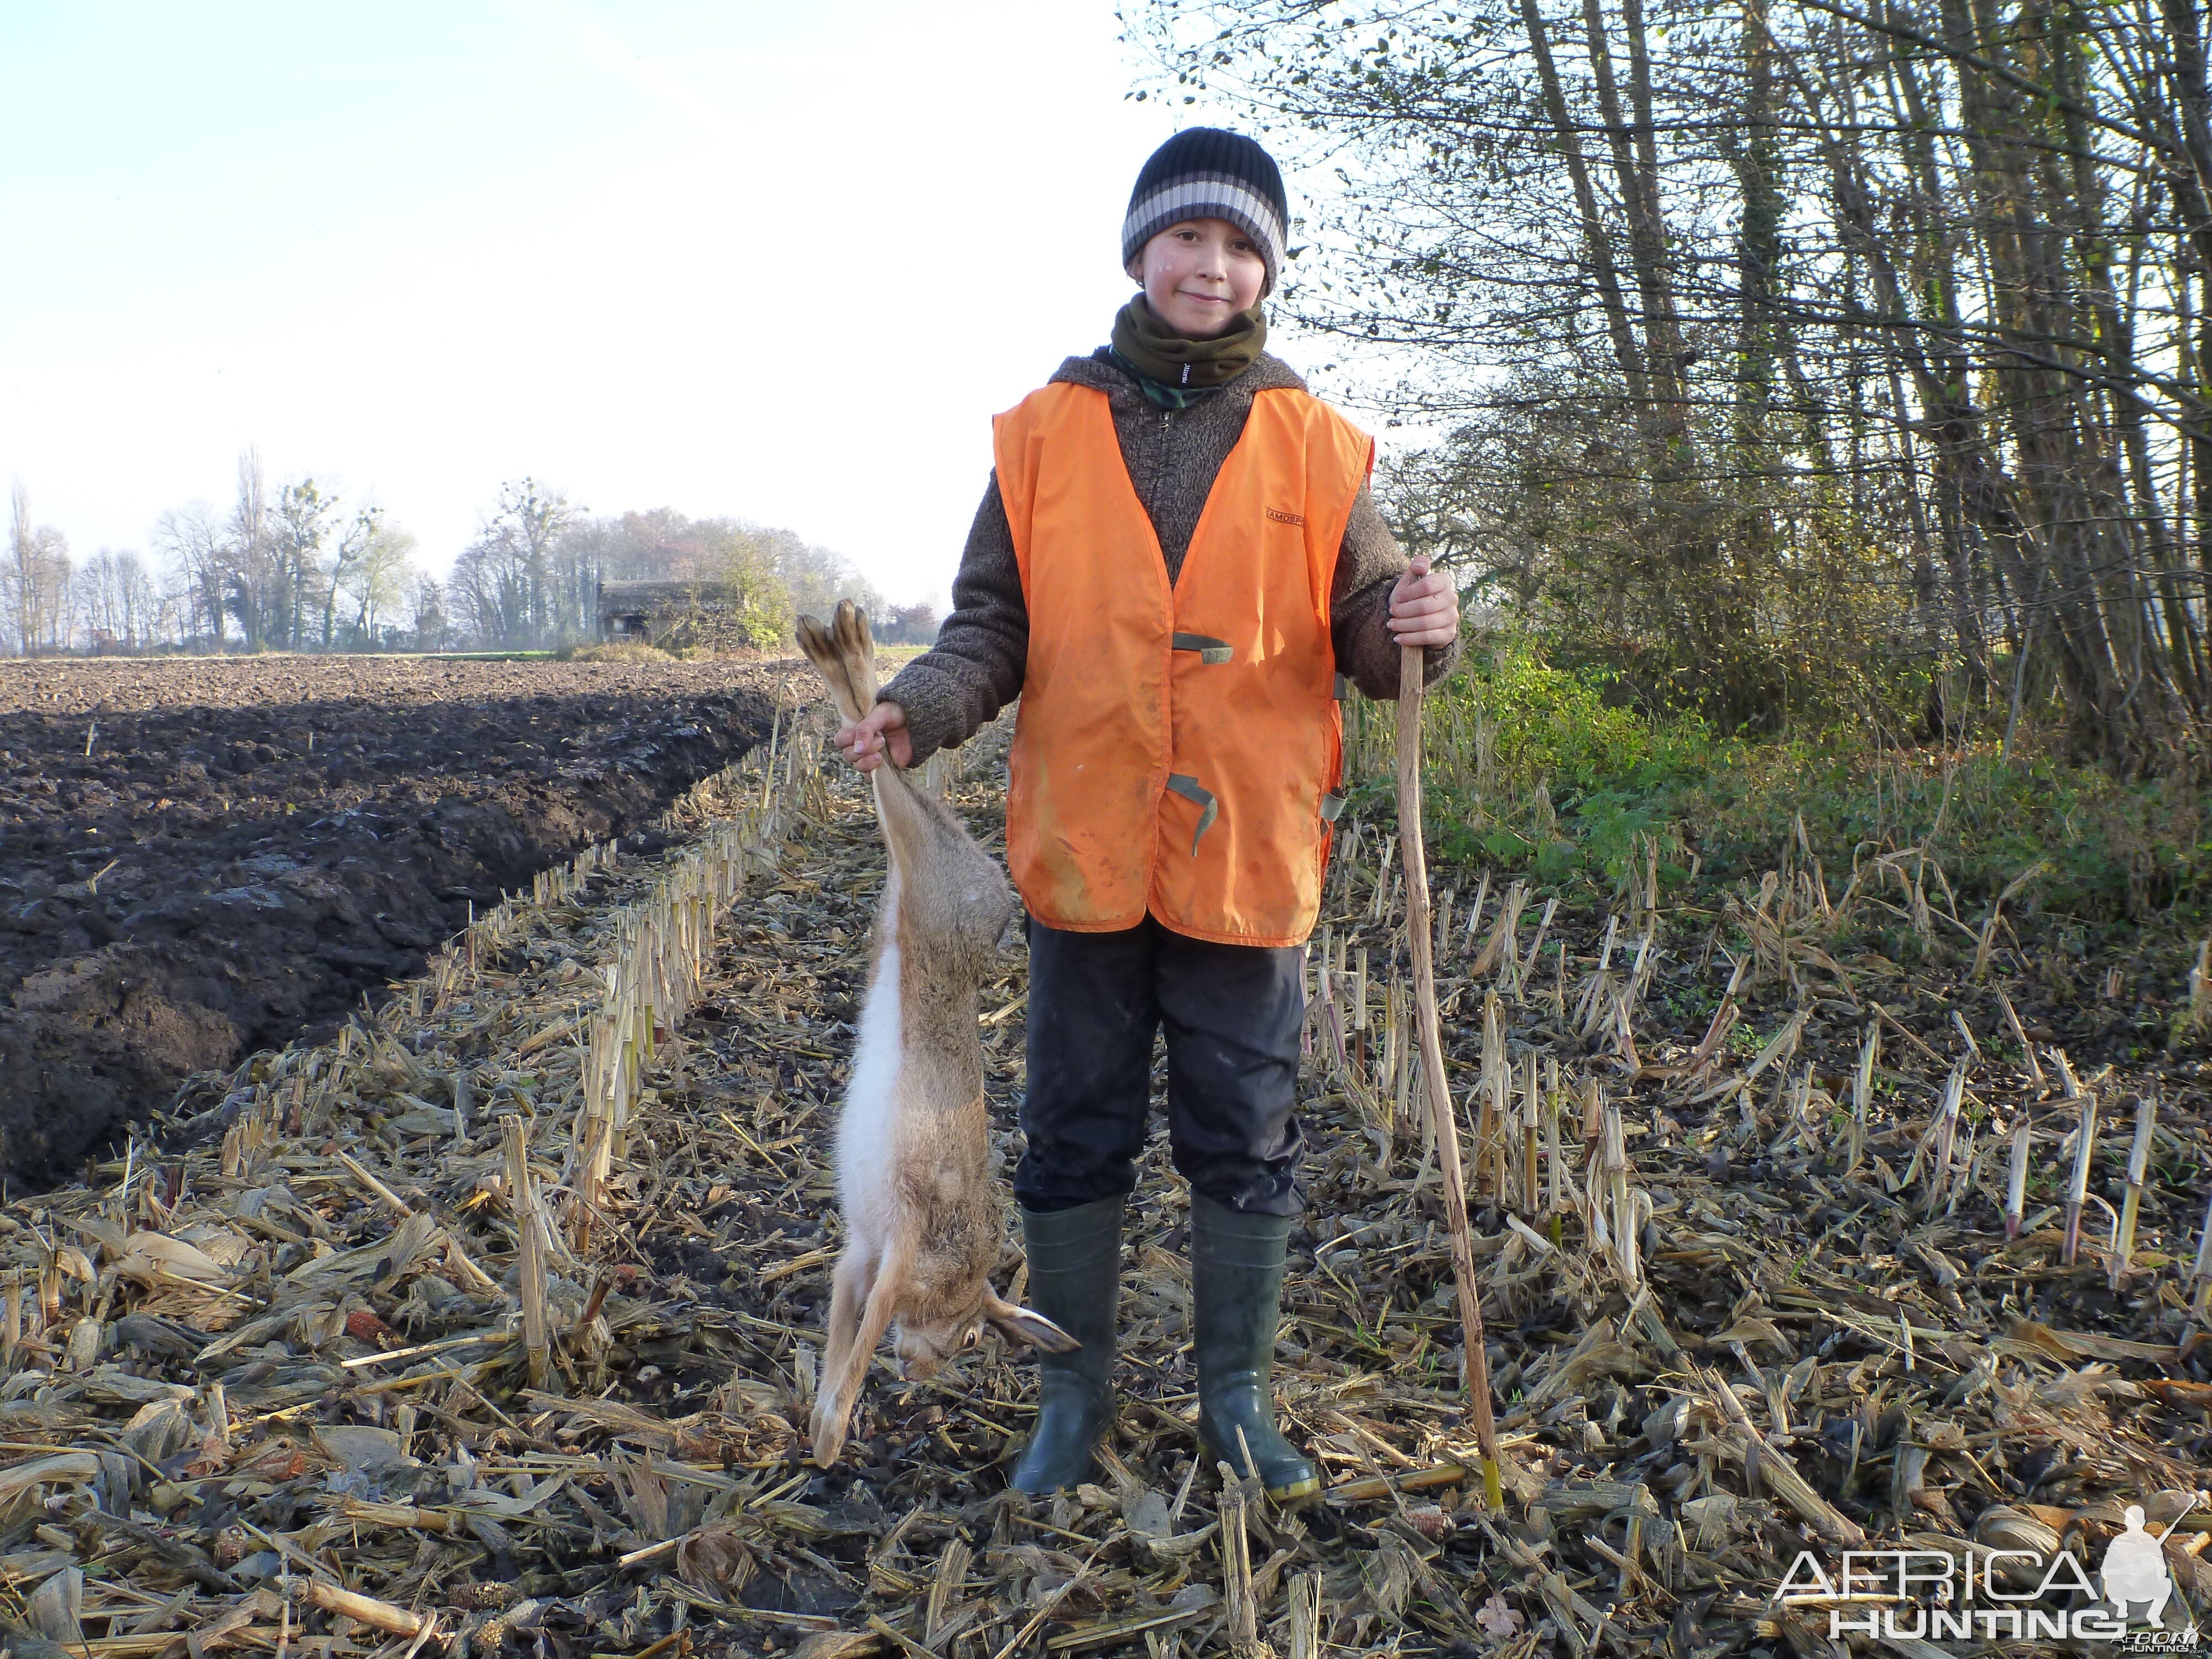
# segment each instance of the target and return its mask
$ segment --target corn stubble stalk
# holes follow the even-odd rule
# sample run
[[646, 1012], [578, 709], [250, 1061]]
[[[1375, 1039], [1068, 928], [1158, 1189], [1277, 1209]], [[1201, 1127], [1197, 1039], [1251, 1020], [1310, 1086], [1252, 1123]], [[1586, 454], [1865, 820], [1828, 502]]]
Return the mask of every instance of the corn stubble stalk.
[[1601, 1186], [1593, 1196], [1590, 1212], [1599, 1217], [1623, 1288], [1633, 1294], [1643, 1283], [1640, 1241], [1642, 1224], [1651, 1217], [1652, 1201], [1649, 1194], [1632, 1185], [1626, 1147], [1626, 1125], [1618, 1103], [1603, 1107], [1601, 1139], [1594, 1173]]
[[1500, 921], [1498, 983], [1499, 990], [1518, 1002], [1522, 998], [1522, 976], [1518, 945], [1518, 923], [1527, 899], [1526, 883], [1517, 882], [1509, 890], [1505, 909]]
[[2156, 1104], [2154, 1097], [2147, 1094], [2138, 1100], [2135, 1132], [2129, 1164], [2127, 1186], [2117, 1231], [2112, 1259], [2109, 1265], [2110, 1283], [2117, 1291], [2126, 1276], [2133, 1249], [2142, 1194], [2148, 1170], [2148, 1161], [2155, 1123]]
[[2011, 1034], [2022, 1050], [2032, 1083], [2039, 1087], [2045, 1083], [2045, 1076], [2030, 1040], [2008, 996], [2000, 986], [1996, 993]]
[[[1230, 1650], [1234, 1659], [1273, 1659], [1272, 1648], [1260, 1640], [1258, 1630], [1258, 1609], [1249, 1554], [1249, 1510], [1253, 1495], [1248, 1489], [1249, 1480], [1239, 1479], [1225, 1461], [1216, 1464], [1222, 1478], [1221, 1544]], [[1249, 1444], [1243, 1443], [1240, 1427], [1240, 1445], [1245, 1455], [1247, 1468], [1251, 1468]]]
[[1395, 837], [1387, 837], [1377, 863], [1375, 883], [1370, 896], [1369, 920], [1379, 923], [1386, 920], [1389, 894], [1393, 883], [1389, 860]]
[[1334, 1061], [1339, 1073], [1349, 1074], [1351, 1061], [1346, 1040], [1345, 1012], [1340, 1002], [1349, 977], [1344, 964], [1345, 940], [1334, 944], [1335, 956], [1332, 957], [1331, 935], [1325, 931], [1323, 939], [1321, 994]]
[[2094, 1095], [2081, 1089], [2063, 1052], [2055, 1051], [2069, 1097], [2080, 1099], [2080, 1114], [2073, 1168], [2068, 1194], [2061, 1258], [2061, 1265], [2070, 1268], [2076, 1264], [2080, 1238], [2080, 1226], [2098, 1130], [2097, 1108]]
[[2016, 1122], [2012, 1135], [2005, 1214], [2005, 1231], [2008, 1243], [2017, 1241], [2022, 1225], [2026, 1186], [2029, 1168], [2032, 1129], [2025, 1114]]
[[1942, 1202], [1951, 1165], [1952, 1151], [1963, 1103], [1965, 1076], [1964, 1061], [1954, 1066], [1948, 1079], [1939, 1109], [1921, 1146], [1916, 1149], [1913, 1163], [1917, 1165], [1924, 1150], [1931, 1152], [1923, 1214], [1933, 1217]]
[[1978, 936], [1976, 952], [1970, 971], [1971, 979], [1978, 984], [1985, 976], [1993, 951], [1996, 931], [1999, 924], [2004, 907], [2023, 887], [2045, 872], [2045, 865], [2039, 860], [2008, 884], [1993, 904]]
[[1751, 960], [1748, 956], [1736, 961], [1727, 988], [1699, 1043], [1690, 1058], [1686, 1075], [1693, 1079], [1704, 1076], [1717, 1058], [1723, 1041], [1740, 1014], [1736, 999]]
[[1404, 991], [1395, 976], [1385, 988], [1383, 1058], [1376, 1092], [1384, 1109], [1387, 1132], [1395, 1139], [1406, 1115], [1411, 1068], [1402, 1037], [1401, 1008]]
[[[1508, 965], [1515, 962], [1516, 956], [1516, 932], [1518, 917], [1526, 900], [1526, 884], [1518, 880], [1510, 885], [1501, 902], [1500, 914], [1482, 948], [1467, 969], [1469, 979], [1479, 979], [1498, 969], [1502, 982]], [[1470, 927], [1480, 909], [1470, 914]]]
[[1533, 1050], [1526, 1058], [1522, 1107], [1522, 1153], [1523, 1206], [1532, 1216], [1540, 1210], [1539, 1175], [1539, 1140], [1541, 1127], [1541, 1093], [1538, 1082], [1538, 1061]]
[[[761, 855], [769, 814], [754, 808], [711, 830], [619, 924], [617, 953], [606, 973], [606, 988], [599, 1012], [588, 1020], [581, 1103], [572, 1141], [571, 1228], [579, 1252], [587, 1246], [592, 1223], [616, 1160], [623, 1155], [648, 1066], [695, 1002], [708, 966], [716, 926], [742, 890], [748, 863]], [[799, 745], [786, 744], [787, 757]]]
[[1564, 1091], [1556, 1059], [1547, 1060], [1547, 1085], [1544, 1115], [1547, 1178], [1546, 1210], [1555, 1217], [1568, 1207], [1565, 1193], [1565, 1174], [1560, 1136], [1560, 1125], [1564, 1100]]
[[1461, 942], [1462, 953], [1472, 947], [1486, 906], [1491, 878], [1490, 872], [1485, 870], [1480, 881], [1476, 896], [1468, 909]]
[[1510, 1109], [1511, 1073], [1504, 1042], [1502, 1006], [1496, 989], [1486, 992], [1480, 1079], [1478, 1084], [1479, 1113], [1475, 1131], [1475, 1181], [1479, 1197], [1503, 1198], [1504, 1190], [1499, 1172], [1503, 1158], [1502, 1146]]
[[1426, 656], [1422, 647], [1402, 647], [1396, 726], [1396, 773], [1398, 815], [1405, 866], [1409, 941], [1411, 945], [1424, 1087], [1439, 1158], [1464, 1340], [1464, 1380], [1483, 1465], [1485, 1498], [1492, 1511], [1503, 1507], [1502, 1474], [1456, 1127], [1443, 1066], [1430, 944], [1428, 884], [1423, 842], [1420, 769], [1422, 690]]
[[1359, 947], [1352, 999], [1352, 1025], [1354, 1036], [1353, 1065], [1356, 1075], [1364, 1083], [1368, 1077], [1367, 1054], [1369, 1018], [1369, 949], [1364, 945]]
[[1554, 895], [1547, 900], [1535, 934], [1526, 954], [1521, 972], [1523, 979], [1534, 975], [1538, 956], [1559, 907], [1559, 898]]
[[528, 1166], [526, 1128], [518, 1115], [506, 1119], [504, 1136], [509, 1199], [518, 1232], [518, 1267], [525, 1351], [530, 1385], [534, 1389], [545, 1389], [550, 1380], [550, 1342], [547, 1322], [545, 1268], [539, 1207], [534, 1182]]
[[2200, 1228], [2200, 1240], [2185, 1294], [2200, 1322], [2212, 1326], [2212, 1194], [2208, 1194], [2207, 1206]]
[[1845, 1174], [1854, 1173], [1863, 1160], [1869, 1127], [1869, 1113], [1874, 1074], [1881, 1053], [1881, 1030], [1878, 1020], [1869, 1024], [1863, 1039], [1859, 1060], [1853, 1075], [1852, 1110]]

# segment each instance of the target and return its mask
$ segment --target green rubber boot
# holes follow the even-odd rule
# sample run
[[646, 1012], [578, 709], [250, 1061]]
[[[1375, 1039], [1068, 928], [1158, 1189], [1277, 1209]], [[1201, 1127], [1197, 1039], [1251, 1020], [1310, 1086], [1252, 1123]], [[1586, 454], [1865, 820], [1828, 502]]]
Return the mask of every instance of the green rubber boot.
[[1112, 1374], [1117, 1326], [1121, 1230], [1125, 1200], [1120, 1195], [1048, 1213], [1022, 1209], [1029, 1277], [1025, 1304], [1059, 1325], [1082, 1345], [1065, 1355], [1037, 1351], [1040, 1407], [1036, 1427], [1009, 1477], [1011, 1487], [1037, 1496], [1081, 1483], [1089, 1474], [1093, 1449], [1112, 1425]]
[[1318, 1470], [1283, 1437], [1275, 1425], [1270, 1380], [1291, 1218], [1237, 1212], [1194, 1192], [1190, 1201], [1194, 1347], [1197, 1364], [1200, 1434], [1206, 1455], [1243, 1474], [1258, 1474], [1269, 1496], [1281, 1503], [1308, 1498], [1321, 1490]]

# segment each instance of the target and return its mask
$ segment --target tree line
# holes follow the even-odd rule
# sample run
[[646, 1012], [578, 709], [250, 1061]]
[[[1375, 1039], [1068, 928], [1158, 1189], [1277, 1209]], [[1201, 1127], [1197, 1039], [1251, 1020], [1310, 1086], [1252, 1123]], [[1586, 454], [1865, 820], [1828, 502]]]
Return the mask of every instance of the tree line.
[[443, 580], [418, 568], [416, 539], [373, 503], [349, 501], [309, 475], [270, 484], [255, 452], [240, 458], [235, 501], [226, 510], [200, 501], [160, 515], [150, 541], [151, 557], [106, 549], [75, 562], [59, 530], [34, 522], [25, 485], [15, 483], [0, 580], [0, 647], [21, 654], [70, 650], [413, 651], [550, 649], [595, 639], [599, 582], [646, 579], [714, 585], [741, 595], [747, 633], [764, 648], [785, 643], [796, 611], [827, 611], [847, 596], [867, 606], [890, 641], [933, 639], [937, 617], [927, 605], [893, 607], [840, 555], [786, 531], [732, 518], [690, 519], [669, 507], [598, 518], [534, 477], [508, 482]]
[[1869, 720], [1899, 736], [2003, 742], [2046, 725], [2071, 754], [2126, 773], [2205, 771], [2212, 684], [2205, 582], [2212, 563], [2212, 131], [2203, 16], [2194, 0], [1587, 0], [1150, 1], [1126, 15], [1160, 70], [1142, 94], [1224, 104], [1339, 184], [1312, 222], [1286, 308], [1339, 339], [1372, 402], [1444, 434], [1388, 468], [1383, 493], [1405, 539], [1448, 559], [1565, 650], [1613, 664], [1640, 695], [1698, 708], [1733, 726], [1776, 726], [1797, 711]]

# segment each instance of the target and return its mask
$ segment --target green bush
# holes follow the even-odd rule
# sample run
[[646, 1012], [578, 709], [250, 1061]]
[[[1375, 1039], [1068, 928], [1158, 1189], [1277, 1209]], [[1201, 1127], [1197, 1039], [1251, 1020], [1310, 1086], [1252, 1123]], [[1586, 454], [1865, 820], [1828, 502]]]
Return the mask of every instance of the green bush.
[[[1446, 861], [1489, 864], [1554, 887], [1617, 882], [1640, 842], [1658, 847], [1662, 885], [1726, 884], [1776, 866], [1800, 822], [1835, 891], [1854, 866], [1887, 851], [1923, 846], [1976, 920], [2005, 884], [2039, 861], [2046, 870], [2015, 902], [2017, 910], [2056, 910], [2088, 921], [2195, 918], [2212, 892], [2212, 793], [2173, 779], [2123, 784], [2103, 772], [2034, 753], [2003, 759], [1992, 742], [1955, 750], [1898, 750], [1850, 726], [1778, 738], [1723, 737], [1698, 715], [1622, 706], [1611, 670], [1554, 665], [1527, 635], [1507, 634], [1469, 652], [1459, 670], [1424, 699], [1426, 831], [1435, 855]], [[1356, 810], [1387, 819], [1395, 813], [1395, 709], [1353, 698], [1346, 709], [1346, 778]]]

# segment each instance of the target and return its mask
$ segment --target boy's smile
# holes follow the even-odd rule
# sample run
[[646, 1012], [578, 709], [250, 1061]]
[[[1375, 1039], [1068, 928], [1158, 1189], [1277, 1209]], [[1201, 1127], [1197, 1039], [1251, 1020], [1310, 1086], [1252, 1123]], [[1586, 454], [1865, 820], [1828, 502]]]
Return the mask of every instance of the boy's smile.
[[1139, 255], [1141, 281], [1151, 309], [1170, 327], [1192, 338], [1210, 338], [1226, 331], [1239, 315], [1256, 305], [1266, 283], [1267, 264], [1258, 247], [1243, 230], [1223, 218], [1205, 218], [1180, 222], [1151, 237]]

